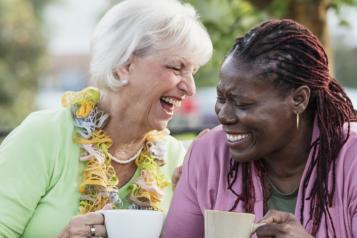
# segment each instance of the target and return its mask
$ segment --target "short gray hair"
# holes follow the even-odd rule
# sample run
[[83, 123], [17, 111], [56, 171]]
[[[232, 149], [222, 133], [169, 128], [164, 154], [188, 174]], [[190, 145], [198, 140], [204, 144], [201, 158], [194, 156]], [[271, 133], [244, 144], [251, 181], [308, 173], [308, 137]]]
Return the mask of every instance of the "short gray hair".
[[132, 56], [145, 56], [161, 50], [167, 50], [176, 49], [184, 57], [199, 66], [206, 64], [212, 56], [212, 43], [208, 34], [203, 25], [199, 22], [197, 13], [191, 5], [181, 3], [177, 0], [124, 0], [110, 9], [99, 22], [93, 34], [91, 45], [91, 59], [90, 68], [91, 78], [100, 87], [105, 87], [115, 91], [121, 85], [119, 81], [112, 72], [117, 68], [123, 66], [129, 63]]

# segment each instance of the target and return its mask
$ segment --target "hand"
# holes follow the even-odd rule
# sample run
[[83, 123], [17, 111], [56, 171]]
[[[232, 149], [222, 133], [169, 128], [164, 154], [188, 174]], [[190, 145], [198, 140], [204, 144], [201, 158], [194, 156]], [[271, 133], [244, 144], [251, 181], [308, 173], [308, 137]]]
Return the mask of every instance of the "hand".
[[175, 189], [180, 177], [182, 173], [182, 165], [177, 167], [176, 167], [174, 171], [171, 179], [174, 190]]
[[256, 230], [257, 237], [266, 237], [285, 238], [289, 237], [290, 238], [313, 238], [304, 228], [296, 218], [293, 214], [279, 211], [275, 210], [269, 210], [267, 213], [259, 223], [265, 223], [267, 224], [260, 227]]
[[[81, 215], [73, 217], [68, 224], [57, 238], [77, 238], [98, 237], [107, 237], [107, 234], [104, 223], [104, 217], [101, 213], [97, 212], [92, 212], [85, 215]], [[91, 228], [95, 228], [91, 230]]]
[[[182, 173], [182, 165], [177, 167], [176, 167], [171, 178], [171, 180], [174, 190], [179, 180]], [[210, 130], [211, 129], [207, 128], [203, 130], [197, 135], [196, 139], [201, 137], [205, 134], [209, 132]], [[190, 153], [191, 148], [192, 144], [192, 142], [188, 149], [187, 153]]]

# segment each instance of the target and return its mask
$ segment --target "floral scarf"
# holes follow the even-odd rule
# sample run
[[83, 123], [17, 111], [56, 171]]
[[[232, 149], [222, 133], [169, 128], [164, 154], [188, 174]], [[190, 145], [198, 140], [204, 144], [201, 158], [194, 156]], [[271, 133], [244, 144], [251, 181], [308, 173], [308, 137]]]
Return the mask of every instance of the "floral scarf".
[[[103, 130], [110, 116], [96, 107], [100, 99], [100, 93], [98, 89], [89, 87], [79, 92], [66, 92], [62, 98], [62, 105], [66, 107], [70, 107], [74, 121], [75, 130], [74, 135], [74, 141], [80, 145], [80, 160], [85, 162], [86, 166], [83, 172], [83, 179], [80, 185], [80, 213], [84, 214], [89, 212], [96, 211], [108, 206], [115, 208], [122, 208], [122, 201], [118, 194], [118, 189], [117, 185], [119, 181], [111, 162], [111, 157], [109, 153], [109, 149], [112, 144], [112, 140]], [[160, 169], [165, 163], [164, 159], [165, 149], [164, 139], [168, 134], [168, 129], [161, 131], [151, 131], [145, 135], [144, 145], [142, 150], [135, 162], [139, 171], [139, 176], [137, 180], [128, 187], [129, 191], [128, 200], [130, 204], [129, 208], [134, 209], [141, 209], [160, 210], [160, 203], [163, 199], [164, 189], [170, 184]]]

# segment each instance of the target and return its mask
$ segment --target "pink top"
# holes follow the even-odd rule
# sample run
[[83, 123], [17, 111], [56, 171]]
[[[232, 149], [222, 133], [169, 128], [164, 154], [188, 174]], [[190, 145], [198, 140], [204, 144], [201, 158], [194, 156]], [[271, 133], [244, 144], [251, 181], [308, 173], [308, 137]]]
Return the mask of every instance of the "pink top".
[[[232, 207], [237, 197], [231, 191], [227, 189], [227, 174], [229, 170], [229, 160], [230, 156], [228, 148], [226, 144], [226, 136], [220, 125], [210, 132], [198, 140], [193, 143], [192, 150], [187, 156], [184, 164], [182, 176], [176, 189], [163, 231], [163, 238], [197, 238], [204, 237], [203, 213], [205, 209], [211, 209], [227, 211]], [[340, 152], [339, 157], [336, 163], [336, 188], [333, 201], [333, 206], [329, 208], [336, 231], [337, 237], [357, 237], [357, 123], [351, 123], [350, 137]], [[256, 200], [254, 210], [257, 220], [263, 217], [263, 196], [261, 183], [253, 168], [253, 181], [255, 189]], [[312, 227], [312, 222], [306, 224], [309, 217], [310, 204], [310, 200], [305, 200], [304, 215], [305, 228], [310, 231]], [[331, 227], [326, 231], [324, 215], [322, 217], [320, 228], [316, 237], [326, 237], [326, 232], [333, 234]], [[300, 188], [298, 196], [295, 213], [296, 217], [300, 219], [300, 214], [302, 190]], [[238, 173], [238, 177], [232, 188], [236, 191], [241, 191], [241, 169]], [[312, 138], [313, 142], [319, 135], [319, 128], [315, 125]], [[243, 212], [243, 202], [240, 201], [235, 211], [239, 212]], [[312, 159], [310, 154], [303, 176], [304, 177], [309, 164]], [[307, 195], [312, 186], [311, 178], [307, 188]], [[313, 179], [316, 175], [315, 170], [312, 175]], [[239, 234], [239, 227], [237, 227], [237, 234]]]

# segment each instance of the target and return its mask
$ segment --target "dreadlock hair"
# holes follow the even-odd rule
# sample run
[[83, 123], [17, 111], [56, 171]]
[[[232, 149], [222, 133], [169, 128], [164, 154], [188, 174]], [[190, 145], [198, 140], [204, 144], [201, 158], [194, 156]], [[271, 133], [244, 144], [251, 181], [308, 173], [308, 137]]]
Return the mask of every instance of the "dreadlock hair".
[[[305, 203], [305, 198], [312, 201], [308, 223], [312, 221], [312, 235], [316, 235], [320, 225], [320, 221], [323, 215], [326, 222], [326, 231], [330, 225], [336, 238], [335, 228], [329, 210], [333, 203], [333, 199], [336, 183], [336, 160], [340, 150], [349, 137], [351, 121], [356, 121], [357, 117], [351, 101], [338, 83], [329, 73], [327, 56], [319, 40], [305, 27], [291, 20], [269, 20], [254, 28], [244, 36], [238, 39], [228, 54], [247, 63], [256, 64], [257, 68], [261, 70], [262, 79], [270, 80], [277, 89], [293, 89], [305, 84], [311, 91], [311, 96], [307, 110], [316, 121], [320, 130], [320, 137], [311, 143], [310, 150], [313, 160], [310, 164], [303, 182], [301, 201], [301, 210], [300, 223], [304, 224], [303, 212]], [[228, 187], [237, 197], [236, 202], [230, 210], [234, 210], [240, 201], [244, 202], [244, 209], [248, 212], [253, 212], [255, 199], [254, 185], [252, 181], [252, 165], [248, 163], [239, 163], [231, 159], [230, 170], [227, 176]], [[266, 211], [268, 198], [266, 186], [264, 165], [260, 159], [253, 162], [263, 187], [264, 201], [264, 211]], [[242, 175], [245, 181], [240, 195], [231, 187], [236, 180], [239, 166], [242, 171]], [[314, 169], [317, 175], [314, 179], [312, 188], [308, 196], [306, 189]], [[347, 122], [347, 135], [344, 137], [343, 126]], [[329, 182], [329, 171], [332, 175]]]

